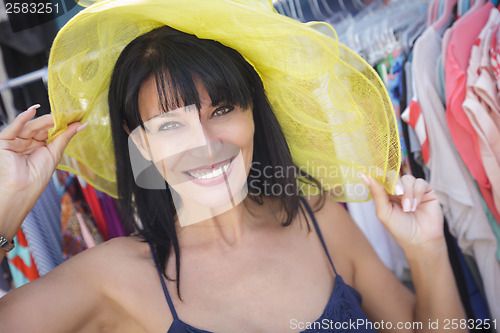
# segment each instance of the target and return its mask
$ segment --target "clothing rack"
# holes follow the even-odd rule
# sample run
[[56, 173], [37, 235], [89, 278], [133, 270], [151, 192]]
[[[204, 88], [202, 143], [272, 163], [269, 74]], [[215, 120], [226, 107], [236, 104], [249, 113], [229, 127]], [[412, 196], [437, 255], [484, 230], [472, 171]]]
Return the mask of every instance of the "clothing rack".
[[45, 85], [47, 85], [48, 77], [48, 67], [43, 67], [42, 69], [14, 78], [8, 80], [4, 82], [0, 83], [0, 92], [4, 91], [4, 90], [16, 88], [33, 82], [42, 79]]
[[[41, 79], [46, 87], [47, 86], [48, 78], [48, 67], [46, 66], [36, 71], [29, 73], [23, 75], [15, 78], [9, 79], [3, 82], [0, 82], [0, 97], [2, 92], [15, 88], [17, 88], [36, 81]], [[7, 123], [11, 121], [15, 118], [16, 114], [14, 114], [14, 111], [9, 108], [6, 108], [5, 113], [8, 119], [2, 119], [2, 121]]]

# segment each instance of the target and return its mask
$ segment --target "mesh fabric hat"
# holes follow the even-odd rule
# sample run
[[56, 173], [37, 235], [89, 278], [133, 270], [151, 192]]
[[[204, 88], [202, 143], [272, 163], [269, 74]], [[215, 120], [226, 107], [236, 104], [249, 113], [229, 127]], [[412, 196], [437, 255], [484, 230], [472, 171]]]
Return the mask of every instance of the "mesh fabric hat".
[[[55, 126], [49, 133], [49, 142], [74, 121], [89, 122], [89, 127], [75, 136], [67, 147], [59, 168], [78, 174], [96, 188], [116, 197], [117, 191], [114, 158], [107, 97], [111, 76], [116, 60], [125, 46], [138, 36], [164, 25], [195, 35], [199, 38], [215, 40], [238, 51], [256, 70], [262, 79], [266, 94], [283, 130], [296, 165], [317, 179], [327, 190], [331, 190], [340, 201], [364, 201], [370, 197], [369, 191], [358, 178], [358, 171], [369, 174], [381, 182], [389, 192], [393, 192], [401, 161], [399, 140], [394, 112], [385, 87], [375, 71], [363, 60], [337, 41], [335, 33], [330, 26], [320, 23], [304, 24], [276, 13], [270, 1], [264, 0], [110, 0], [99, 2], [80, 12], [62, 28], [54, 41], [49, 58], [49, 95]], [[306, 195], [317, 191], [311, 187], [302, 187]]]

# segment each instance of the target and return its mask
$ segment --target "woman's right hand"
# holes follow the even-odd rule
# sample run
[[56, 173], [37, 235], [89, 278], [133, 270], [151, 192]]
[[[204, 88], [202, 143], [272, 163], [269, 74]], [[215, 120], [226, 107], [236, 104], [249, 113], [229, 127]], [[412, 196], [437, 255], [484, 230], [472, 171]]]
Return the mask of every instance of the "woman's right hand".
[[55, 138], [50, 144], [46, 143], [48, 136], [48, 131], [53, 125], [52, 115], [43, 115], [29, 122], [34, 116], [39, 105], [35, 105], [17, 116], [15, 120], [0, 133], [0, 215], [5, 222], [0, 222], [0, 235], [10, 239], [14, 236], [25, 217], [33, 207], [48, 183], [55, 169], [62, 157], [63, 152], [72, 137], [86, 126], [79, 123], [73, 123], [62, 133]]

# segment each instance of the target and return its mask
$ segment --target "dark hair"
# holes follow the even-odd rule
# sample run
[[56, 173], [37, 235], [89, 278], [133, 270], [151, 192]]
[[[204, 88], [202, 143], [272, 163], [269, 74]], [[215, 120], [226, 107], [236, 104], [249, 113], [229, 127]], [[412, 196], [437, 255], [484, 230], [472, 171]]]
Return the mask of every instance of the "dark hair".
[[[128, 135], [124, 128], [133, 129], [143, 125], [138, 107], [138, 96], [141, 85], [149, 77], [154, 76], [163, 111], [180, 106], [179, 95], [184, 105], [196, 104], [200, 110], [200, 102], [194, 80], [199, 79], [204, 85], [211, 99], [213, 105], [223, 102], [244, 107], [253, 106], [253, 115], [255, 127], [253, 161], [257, 167], [250, 170], [249, 179], [254, 186], [248, 189], [250, 197], [262, 205], [262, 194], [256, 186], [263, 186], [264, 182], [271, 185], [278, 184], [285, 188], [293, 188], [293, 195], [281, 195], [280, 199], [285, 215], [283, 226], [289, 226], [300, 210], [306, 216], [300, 203], [299, 188], [296, 175], [302, 176], [302, 180], [320, 188], [319, 183], [294, 165], [285, 137], [266, 97], [262, 81], [252, 66], [236, 51], [212, 40], [200, 39], [193, 35], [181, 32], [167, 26], [163, 26], [136, 38], [124, 48], [117, 61], [112, 76], [108, 96], [118, 184], [118, 193], [126, 216], [134, 216], [134, 203], [142, 225], [137, 232], [146, 241], [153, 245], [159, 267], [167, 279], [173, 280], [166, 275], [166, 263], [172, 247], [175, 253], [177, 290], [180, 298], [179, 276], [180, 268], [179, 245], [174, 222], [175, 210], [170, 189], [154, 190], [138, 187], [135, 183], [129, 157]], [[296, 174], [288, 174], [282, 177], [265, 178], [263, 168], [274, 170], [278, 167], [296, 170]], [[165, 86], [166, 82], [173, 93], [167, 96]]]

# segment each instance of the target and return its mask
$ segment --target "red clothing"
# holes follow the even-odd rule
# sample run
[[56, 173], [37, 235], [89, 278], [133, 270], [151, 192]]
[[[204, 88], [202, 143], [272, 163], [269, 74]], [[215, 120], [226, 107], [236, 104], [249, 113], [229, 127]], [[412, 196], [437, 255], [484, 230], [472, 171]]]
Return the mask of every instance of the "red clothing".
[[[24, 276], [27, 280], [32, 281], [39, 278], [39, 273], [32, 256], [30, 253], [29, 258], [30, 262], [25, 262], [21, 257], [17, 255], [9, 258], [9, 262], [19, 270]], [[17, 233], [17, 240], [18, 244], [15, 244], [22, 248], [27, 248], [28, 244], [25, 236], [22, 230], [23, 229], [19, 229]]]
[[85, 199], [91, 211], [95, 221], [98, 229], [101, 235], [104, 240], [110, 240], [109, 236], [108, 227], [98, 198], [93, 187], [88, 184], [83, 185], [85, 186], [81, 186]]

